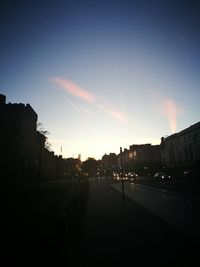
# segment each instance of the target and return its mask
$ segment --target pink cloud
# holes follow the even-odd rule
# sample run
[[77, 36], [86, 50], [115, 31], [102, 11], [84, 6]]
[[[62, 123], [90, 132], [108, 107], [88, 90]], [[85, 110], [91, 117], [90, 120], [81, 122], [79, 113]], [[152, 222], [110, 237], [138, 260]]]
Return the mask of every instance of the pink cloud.
[[165, 99], [164, 102], [164, 113], [165, 115], [168, 119], [170, 128], [172, 133], [175, 133], [176, 132], [177, 122], [177, 117], [178, 111], [179, 109], [174, 101], [170, 99]]
[[112, 110], [108, 110], [108, 113], [118, 120], [122, 122], [126, 122], [127, 120], [126, 116], [122, 113], [118, 111]]
[[50, 82], [51, 81], [60, 86], [64, 88], [67, 92], [76, 97], [81, 98], [89, 102], [94, 102], [96, 98], [95, 97], [95, 96], [83, 89], [78, 86], [69, 80], [64, 79], [54, 77], [56, 78], [50, 78]]
[[[95, 106], [96, 108], [100, 109], [106, 113], [110, 115], [116, 119], [122, 122], [126, 122], [127, 119], [125, 115], [119, 111], [116, 110], [112, 108], [110, 104], [107, 103], [107, 105], [101, 103], [102, 101], [99, 102], [95, 96], [87, 91], [83, 89], [74, 83], [72, 81], [56, 77], [51, 78], [49, 80], [55, 84], [60, 86], [61, 87], [68, 93], [74, 96], [82, 99], [85, 101], [89, 102]], [[91, 114], [91, 112], [90, 111], [86, 112]], [[108, 104], [110, 106], [107, 108]], [[79, 108], [82, 109], [83, 111], [83, 108]]]

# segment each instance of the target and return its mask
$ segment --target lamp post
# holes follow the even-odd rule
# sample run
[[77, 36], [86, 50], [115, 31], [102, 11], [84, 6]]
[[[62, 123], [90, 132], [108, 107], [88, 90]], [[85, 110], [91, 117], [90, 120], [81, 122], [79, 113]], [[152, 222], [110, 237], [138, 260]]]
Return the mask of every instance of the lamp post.
[[123, 166], [122, 151], [122, 147], [120, 147], [120, 167], [122, 178], [122, 190], [123, 202], [125, 202], [124, 187], [123, 171]]

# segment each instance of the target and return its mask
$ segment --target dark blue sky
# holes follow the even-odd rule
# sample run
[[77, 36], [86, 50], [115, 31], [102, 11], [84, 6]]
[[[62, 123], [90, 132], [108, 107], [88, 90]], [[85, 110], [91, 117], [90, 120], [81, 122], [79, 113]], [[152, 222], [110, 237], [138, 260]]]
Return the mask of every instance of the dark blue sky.
[[[120, 146], [126, 146], [136, 143], [150, 142], [154, 143], [159, 142], [160, 137], [183, 129], [198, 121], [199, 117], [200, 48], [200, 1], [108, 1], [30, 1], [1, 1], [0, 32], [1, 39], [0, 54], [0, 88], [10, 102], [29, 102], [39, 115], [39, 119], [51, 133], [53, 148], [58, 152], [60, 144], [67, 147], [62, 149], [66, 155], [75, 154], [79, 152], [86, 156], [94, 156], [99, 157], [105, 152], [117, 152]], [[82, 91], [72, 91], [73, 84]], [[99, 149], [93, 149], [95, 143], [102, 145]], [[93, 102], [84, 97], [87, 91]], [[106, 135], [103, 129], [107, 128]], [[82, 142], [77, 143], [81, 138]]]

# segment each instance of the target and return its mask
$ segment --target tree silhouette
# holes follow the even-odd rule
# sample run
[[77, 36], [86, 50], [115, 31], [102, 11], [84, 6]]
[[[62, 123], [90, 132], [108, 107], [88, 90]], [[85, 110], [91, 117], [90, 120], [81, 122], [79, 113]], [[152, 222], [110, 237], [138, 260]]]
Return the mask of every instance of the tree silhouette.
[[87, 160], [83, 162], [81, 168], [83, 172], [87, 172], [89, 176], [96, 175], [97, 171], [97, 160], [96, 160], [93, 158], [88, 158]]
[[50, 133], [49, 131], [45, 130], [43, 124], [40, 122], [38, 122], [37, 125], [37, 131], [44, 135], [46, 138], [45, 144], [45, 148], [49, 151], [51, 151], [51, 145], [48, 140], [48, 137], [47, 137]]

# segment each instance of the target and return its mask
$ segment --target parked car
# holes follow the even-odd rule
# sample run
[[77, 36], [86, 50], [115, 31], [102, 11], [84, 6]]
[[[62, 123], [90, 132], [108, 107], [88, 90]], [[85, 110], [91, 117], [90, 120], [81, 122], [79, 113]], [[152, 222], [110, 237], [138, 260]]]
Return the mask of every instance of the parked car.
[[129, 181], [133, 181], [139, 176], [137, 174], [133, 172], [129, 172], [128, 175], [128, 179]]
[[157, 180], [171, 180], [172, 177], [171, 176], [164, 172], [158, 172], [154, 175], [154, 179]]
[[184, 171], [183, 172], [183, 177], [187, 179], [192, 180], [199, 179], [200, 175], [200, 173], [196, 171], [196, 172], [193, 170], [186, 170]]

